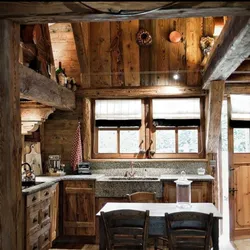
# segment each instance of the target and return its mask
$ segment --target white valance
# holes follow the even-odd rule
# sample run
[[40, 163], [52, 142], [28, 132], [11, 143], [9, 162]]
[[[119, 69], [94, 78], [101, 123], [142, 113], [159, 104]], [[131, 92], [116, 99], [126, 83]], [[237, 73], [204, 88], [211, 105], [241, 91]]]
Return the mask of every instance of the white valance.
[[141, 120], [141, 100], [139, 99], [132, 99], [128, 100], [126, 99], [117, 99], [115, 100], [96, 100], [95, 103], [95, 119], [98, 120]]
[[200, 99], [198, 98], [171, 98], [167, 99], [153, 99], [153, 119], [200, 119]]
[[250, 95], [231, 95], [231, 120], [250, 120]]

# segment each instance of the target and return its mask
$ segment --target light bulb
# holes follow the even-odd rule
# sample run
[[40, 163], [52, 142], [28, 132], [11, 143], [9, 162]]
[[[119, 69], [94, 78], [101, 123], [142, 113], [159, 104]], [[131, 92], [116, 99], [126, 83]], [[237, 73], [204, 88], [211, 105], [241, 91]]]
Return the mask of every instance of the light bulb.
[[179, 78], [179, 74], [174, 74], [173, 77], [174, 80], [178, 80]]

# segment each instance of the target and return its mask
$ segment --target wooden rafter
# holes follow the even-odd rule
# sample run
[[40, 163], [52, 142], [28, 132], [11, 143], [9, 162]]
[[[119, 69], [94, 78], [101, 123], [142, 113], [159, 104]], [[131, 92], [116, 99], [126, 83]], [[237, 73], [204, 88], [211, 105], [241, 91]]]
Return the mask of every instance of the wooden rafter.
[[216, 80], [224, 80], [228, 78], [237, 68], [250, 54], [249, 45], [250, 47], [250, 16], [237, 16], [231, 18], [226, 22], [225, 26], [220, 35], [217, 39], [213, 48], [209, 56], [207, 63], [204, 68], [203, 79], [203, 88], [208, 89], [211, 81]]
[[20, 89], [20, 97], [26, 99], [38, 102], [45, 105], [54, 107], [58, 109], [65, 110], [73, 110], [75, 107], [75, 94], [71, 91], [66, 88], [59, 85], [54, 81], [40, 74], [29, 68], [19, 64]]
[[[165, 6], [161, 9], [144, 14], [139, 14], [139, 13], [152, 9], [163, 6], [163, 3], [159, 2], [144, 2], [143, 4], [140, 2], [133, 2], [133, 5], [129, 2], [111, 2], [107, 3], [99, 2], [83, 2], [91, 7], [106, 12], [104, 13], [95, 11], [81, 5], [77, 2], [73, 3], [55, 2], [0, 2], [0, 18], [8, 18], [17, 22], [29, 24], [33, 23], [64, 22], [77, 22], [90, 21], [94, 22], [99, 21], [122, 21], [135, 19], [162, 19], [166, 18], [189, 17], [221, 16], [250, 15], [250, 2], [164, 2]], [[133, 11], [136, 15], [123, 15], [105, 14], [109, 12], [108, 8], [118, 12], [121, 10]]]

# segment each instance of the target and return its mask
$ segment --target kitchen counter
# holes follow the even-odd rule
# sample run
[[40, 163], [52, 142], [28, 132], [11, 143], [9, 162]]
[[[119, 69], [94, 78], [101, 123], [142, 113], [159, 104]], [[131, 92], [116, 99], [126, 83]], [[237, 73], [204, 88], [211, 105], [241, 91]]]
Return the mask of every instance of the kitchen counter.
[[[26, 188], [22, 190], [23, 195], [27, 195], [38, 191], [51, 186], [55, 183], [64, 180], [96, 180], [96, 197], [124, 197], [128, 193], [132, 193], [138, 191], [143, 191], [156, 192], [156, 197], [162, 197], [162, 181], [173, 181], [179, 178], [181, 175], [162, 175], [159, 177], [148, 177], [136, 176], [131, 178], [127, 178], [115, 176], [106, 176], [103, 174], [94, 174], [90, 175], [76, 175], [54, 176], [36, 176], [36, 182], [40, 184]], [[215, 179], [210, 175], [186, 175], [187, 179], [195, 181], [211, 181]]]
[[43, 182], [40, 184], [36, 185], [26, 188], [22, 190], [23, 195], [27, 195], [38, 191], [51, 186], [55, 183], [60, 181], [63, 180], [97, 180], [100, 178], [104, 177], [104, 175], [102, 174], [94, 174], [90, 175], [73, 175], [55, 176], [37, 176], [36, 178], [36, 182], [38, 183]]

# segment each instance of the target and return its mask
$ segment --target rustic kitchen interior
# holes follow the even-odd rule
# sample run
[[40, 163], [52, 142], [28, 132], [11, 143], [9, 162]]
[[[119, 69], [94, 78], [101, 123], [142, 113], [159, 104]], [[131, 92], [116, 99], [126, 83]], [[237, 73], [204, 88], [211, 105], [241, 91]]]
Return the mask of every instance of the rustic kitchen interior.
[[177, 203], [176, 180], [180, 178], [191, 180], [191, 203], [213, 203], [223, 217], [219, 221], [220, 245], [220, 249], [250, 249], [250, 118], [249, 114], [250, 106], [250, 2], [178, 2], [0, 2], [0, 9], [0, 97], [0, 185], [0, 249], [6, 250], [65, 249], [99, 249], [99, 219], [96, 215], [105, 204], [111, 202], [128, 203], [127, 195], [136, 192], [155, 192], [157, 203]]

